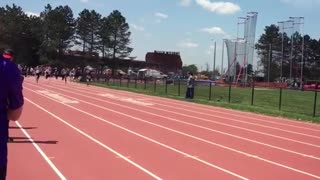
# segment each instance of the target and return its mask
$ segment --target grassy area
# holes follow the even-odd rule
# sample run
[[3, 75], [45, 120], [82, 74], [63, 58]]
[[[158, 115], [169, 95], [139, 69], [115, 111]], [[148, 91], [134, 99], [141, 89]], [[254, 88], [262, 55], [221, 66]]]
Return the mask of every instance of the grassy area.
[[[320, 123], [320, 104], [319, 106], [320, 97], [317, 98], [317, 109], [315, 118], [313, 115], [315, 92], [311, 91], [301, 91], [285, 89], [282, 90], [281, 105], [280, 102], [280, 89], [254, 88], [256, 89], [248, 88], [231, 87], [230, 98], [229, 100], [229, 86], [212, 86], [211, 91], [209, 85], [198, 85], [195, 89], [195, 97], [193, 102], [209, 105], [258, 113], [275, 116], [284, 117], [292, 119]], [[162, 83], [157, 83], [151, 82], [146, 84], [133, 81], [129, 82], [129, 83], [125, 80], [122, 81], [114, 81], [99, 83], [94, 83], [93, 85], [129, 91], [139, 93], [160, 96], [179, 100], [183, 100], [185, 95], [186, 87], [185, 83], [181, 82], [176, 82], [173, 84], [166, 85]]]

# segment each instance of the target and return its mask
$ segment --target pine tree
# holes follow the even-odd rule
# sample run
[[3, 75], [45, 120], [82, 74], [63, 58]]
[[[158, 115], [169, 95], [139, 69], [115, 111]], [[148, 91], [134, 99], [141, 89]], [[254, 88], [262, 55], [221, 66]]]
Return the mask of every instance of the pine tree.
[[126, 20], [118, 10], [114, 10], [108, 17], [108, 20], [110, 24], [110, 29], [111, 33], [110, 38], [110, 47], [112, 54], [112, 58], [114, 59], [119, 58], [123, 58], [128, 57], [133, 50], [133, 48], [129, 47], [130, 41], [130, 37], [131, 33], [129, 30], [129, 26], [127, 22], [126, 24]]

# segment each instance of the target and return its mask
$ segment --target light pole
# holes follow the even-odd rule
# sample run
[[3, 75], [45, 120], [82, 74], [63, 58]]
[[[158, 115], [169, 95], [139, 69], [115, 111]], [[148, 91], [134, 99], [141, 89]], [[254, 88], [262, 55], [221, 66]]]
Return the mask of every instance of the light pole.
[[223, 39], [222, 44], [222, 54], [221, 67], [221, 77], [223, 75], [223, 71], [224, 57], [224, 47], [225, 39]]
[[[293, 21], [291, 20], [287, 20], [289, 21], [282, 21], [278, 22], [278, 24], [282, 24], [281, 28], [282, 30], [282, 49], [281, 47], [282, 55], [280, 69], [280, 82], [282, 82], [283, 74], [283, 69], [284, 53], [284, 30], [289, 28], [293, 28], [293, 26], [291, 27], [285, 27], [285, 23], [293, 23]], [[291, 61], [290, 59], [290, 64], [291, 64], [292, 64], [292, 57], [290, 57]], [[291, 65], [290, 65], [290, 75], [291, 73]], [[289, 76], [291, 77], [291, 75]]]
[[216, 40], [215, 42], [213, 38], [212, 41], [214, 41], [214, 51], [213, 64], [213, 80], [215, 80], [215, 71], [216, 57]]
[[299, 23], [295, 23], [295, 21], [294, 24], [297, 24], [302, 25], [301, 32], [302, 39], [301, 52], [302, 50], [301, 59], [301, 63], [300, 72], [301, 70], [300, 77], [300, 89], [303, 90], [303, 75], [304, 59], [304, 17], [288, 17], [293, 21], [296, 19], [300, 20], [299, 21]]
[[268, 86], [270, 82], [270, 77], [271, 63], [272, 49], [272, 45], [270, 42], [269, 47], [269, 51], [268, 55], [269, 53], [268, 58]]

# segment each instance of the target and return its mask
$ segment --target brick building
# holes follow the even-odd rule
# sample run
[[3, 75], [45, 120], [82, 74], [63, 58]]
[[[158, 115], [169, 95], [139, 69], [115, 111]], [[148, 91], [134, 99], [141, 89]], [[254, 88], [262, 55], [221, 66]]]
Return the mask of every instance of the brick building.
[[148, 52], [146, 55], [146, 63], [150, 65], [154, 65], [156, 67], [149, 67], [152, 68], [157, 69], [161, 71], [162, 72], [167, 73], [172, 72], [176, 73], [181, 71], [182, 69], [182, 63], [183, 65], [179, 52], [175, 52], [159, 51], [156, 51], [152, 52]]

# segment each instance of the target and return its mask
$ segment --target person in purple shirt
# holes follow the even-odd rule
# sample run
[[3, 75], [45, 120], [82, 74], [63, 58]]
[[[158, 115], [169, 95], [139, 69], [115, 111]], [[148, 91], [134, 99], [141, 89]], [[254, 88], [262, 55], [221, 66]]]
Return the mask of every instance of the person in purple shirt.
[[0, 54], [0, 180], [5, 180], [7, 171], [7, 149], [9, 121], [17, 121], [20, 117], [22, 112], [24, 101], [22, 89], [23, 78], [20, 71], [17, 66], [13, 61], [12, 51], [6, 50], [2, 57]]

